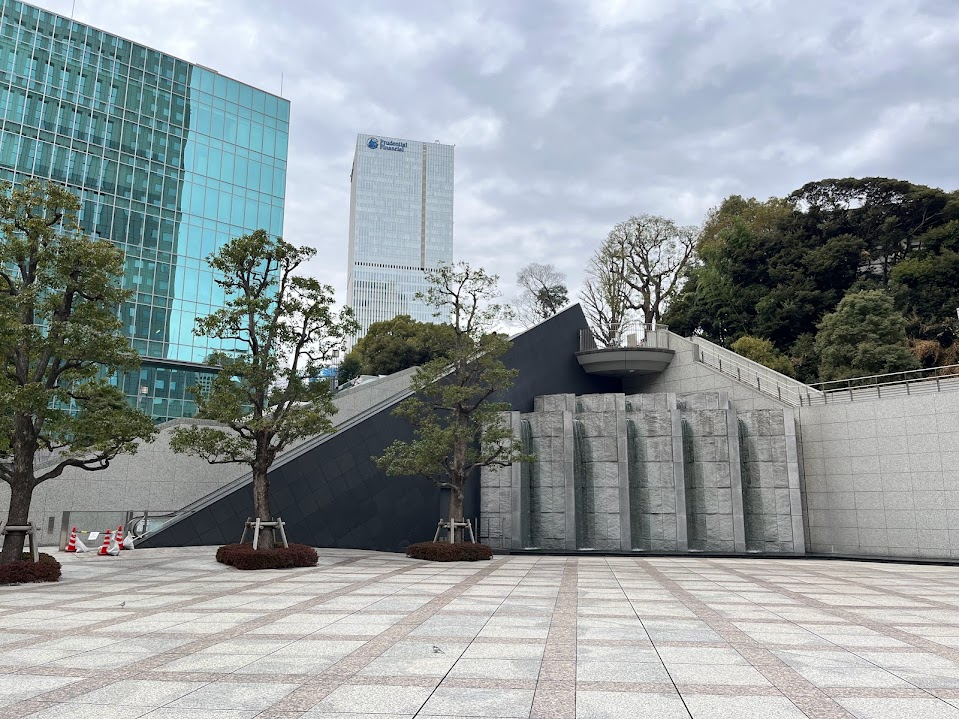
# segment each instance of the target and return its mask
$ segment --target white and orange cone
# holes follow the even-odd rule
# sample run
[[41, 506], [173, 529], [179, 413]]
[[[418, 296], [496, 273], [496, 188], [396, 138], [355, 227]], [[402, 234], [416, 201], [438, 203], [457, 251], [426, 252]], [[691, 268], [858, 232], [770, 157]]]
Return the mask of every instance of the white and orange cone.
[[122, 525], [123, 524], [119, 525], [115, 535], [115, 541], [121, 549], [123, 548], [124, 538]]
[[64, 551], [69, 552], [77, 552], [77, 527], [72, 527], [71, 534], [68, 543]]
[[107, 530], [105, 534], [103, 543], [97, 553], [99, 557], [100, 556], [107, 556], [109, 553], [109, 547], [112, 541], [112, 537], [111, 530]]

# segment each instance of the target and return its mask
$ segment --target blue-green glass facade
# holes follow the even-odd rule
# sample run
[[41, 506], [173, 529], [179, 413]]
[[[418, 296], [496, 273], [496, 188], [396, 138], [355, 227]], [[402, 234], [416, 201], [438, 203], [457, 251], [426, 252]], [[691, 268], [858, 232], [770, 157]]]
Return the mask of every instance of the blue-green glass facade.
[[126, 252], [124, 285], [136, 294], [121, 310], [125, 331], [144, 360], [140, 372], [120, 379], [130, 399], [160, 420], [192, 415], [195, 408], [186, 389], [209, 381], [211, 371], [202, 364], [216, 345], [211, 339], [193, 336], [194, 319], [220, 307], [224, 299], [204, 259], [231, 239], [262, 227], [275, 235], [282, 235], [290, 109], [288, 101], [193, 64], [21, 2], [0, 0], [0, 178], [15, 182], [35, 177], [66, 184], [82, 199], [81, 228], [112, 241]]

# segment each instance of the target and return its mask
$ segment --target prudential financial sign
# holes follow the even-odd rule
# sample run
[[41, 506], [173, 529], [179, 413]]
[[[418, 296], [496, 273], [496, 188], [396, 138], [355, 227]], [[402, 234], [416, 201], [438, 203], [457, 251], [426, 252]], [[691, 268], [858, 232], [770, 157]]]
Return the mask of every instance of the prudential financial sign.
[[407, 142], [394, 141], [390, 140], [379, 140], [376, 138], [370, 138], [367, 144], [370, 149], [379, 149], [392, 151], [405, 152], [408, 144]]

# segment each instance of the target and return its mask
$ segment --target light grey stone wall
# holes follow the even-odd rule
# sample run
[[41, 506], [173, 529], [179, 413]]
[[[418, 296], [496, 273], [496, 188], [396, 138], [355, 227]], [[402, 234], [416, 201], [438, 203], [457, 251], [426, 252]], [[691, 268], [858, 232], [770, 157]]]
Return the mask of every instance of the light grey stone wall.
[[941, 392], [888, 399], [800, 408], [799, 419], [809, 548], [813, 552], [875, 556], [948, 558], [959, 559], [959, 392]]
[[[106, 470], [87, 472], [73, 468], [65, 470], [61, 476], [42, 483], [34, 491], [30, 515], [32, 521], [43, 528], [41, 544], [56, 545], [60, 539], [62, 512], [80, 513], [70, 524], [79, 524], [81, 529], [100, 531], [110, 528], [115, 529], [118, 521], [110, 520], [111, 526], [92, 526], [101, 519], [91, 513], [108, 513], [121, 517], [123, 512], [147, 510], [156, 513], [175, 510], [200, 498], [239, 476], [244, 471], [233, 465], [212, 465], [198, 458], [175, 454], [168, 448], [173, 427], [191, 424], [186, 420], [174, 420], [163, 425], [155, 442], [140, 445], [135, 455], [119, 455]], [[9, 501], [9, 485], [0, 484], [0, 503], [5, 516]], [[54, 531], [48, 533], [49, 517], [54, 518]]]
[[[577, 424], [580, 430], [578, 449], [581, 456], [575, 459], [575, 477], [577, 497], [576, 511], [578, 523], [577, 538], [578, 548], [602, 550], [618, 550], [622, 548], [622, 531], [621, 518], [628, 518], [628, 505], [621, 510], [620, 484], [628, 481], [625, 446], [627, 438], [624, 431], [620, 436], [620, 420], [625, 420], [624, 394], [596, 394], [577, 397], [574, 430]], [[619, 453], [622, 444], [623, 457]]]
[[[127, 511], [147, 511], [157, 513], [180, 509], [246, 474], [249, 467], [232, 464], [211, 465], [200, 458], [174, 454], [168, 446], [173, 427], [193, 424], [194, 420], [181, 419], [162, 424], [160, 433], [154, 442], [140, 445], [137, 454], [117, 456], [106, 470], [88, 472], [73, 468], [65, 470], [61, 477], [43, 482], [34, 492], [29, 518], [42, 530], [40, 542], [46, 546], [55, 545], [60, 541], [62, 512], [82, 513], [79, 522], [101, 522], [103, 517], [120, 517]], [[414, 368], [340, 392], [334, 401], [338, 409], [333, 421], [339, 425], [375, 405], [408, 388]], [[9, 504], [9, 485], [0, 482], [0, 516], [6, 517]], [[86, 529], [104, 530], [109, 527], [91, 527]], [[51, 516], [54, 530], [48, 531]], [[102, 513], [101, 517], [92, 516], [93, 512]]]
[[[656, 551], [682, 551], [677, 543], [677, 506], [673, 467], [673, 433], [672, 412], [664, 405], [661, 409], [627, 412], [627, 433], [630, 454], [628, 465], [632, 549]], [[664, 398], [661, 402], [648, 402], [653, 406], [666, 404], [665, 395], [650, 395], [646, 397]], [[644, 403], [632, 401], [630, 406], [637, 408]], [[684, 526], [686, 521], [684, 512], [679, 520]], [[634, 398], [627, 397], [627, 403]]]
[[[745, 553], [747, 523], [754, 536], [753, 551], [804, 552], [797, 450], [793, 414], [787, 410], [752, 410], [741, 423], [724, 392], [671, 395], [555, 395], [535, 398], [533, 413], [512, 416], [514, 435], [522, 437], [537, 461], [517, 468], [486, 470], [481, 476], [482, 536], [496, 547], [515, 549], [629, 551], [700, 551]], [[744, 506], [744, 468], [752, 502]], [[741, 449], [741, 434], [749, 436], [745, 454]], [[776, 503], [782, 487], [782, 508]]]
[[689, 550], [736, 552], [733, 516], [733, 496], [727, 414], [726, 409], [682, 410], [687, 516]]
[[[575, 545], [575, 525], [566, 519], [573, 514], [566, 509], [574, 507], [573, 482], [573, 433], [572, 412], [563, 410], [522, 414], [520, 419], [529, 422], [532, 441], [531, 450], [537, 460], [527, 468], [529, 485], [529, 505], [528, 510], [530, 542], [531, 546], [549, 550], [563, 550]], [[557, 401], [545, 403], [547, 407], [563, 407], [568, 405]]]
[[[669, 348], [676, 352], [671, 364], [661, 373], [624, 380], [624, 391], [629, 394], [684, 393], [724, 393], [732, 404], [741, 412], [756, 409], [775, 409], [785, 406], [773, 398], [696, 360], [697, 347], [695, 342], [669, 332]], [[746, 358], [732, 355], [742, 362], [750, 363]], [[758, 371], [767, 369], [757, 365]]]
[[417, 368], [410, 368], [342, 391], [336, 394], [334, 401], [338, 411], [334, 418], [337, 424], [342, 423], [401, 392], [409, 388], [411, 379]]
[[796, 463], [795, 457], [790, 457], [789, 444], [795, 445], [795, 433], [787, 434], [787, 423], [794, 423], [792, 411], [785, 410], [757, 410], [738, 414], [745, 520], [745, 538], [747, 551], [774, 552], [803, 552], [802, 523], [794, 527], [793, 514], [801, 515], [801, 502], [797, 466], [791, 470], [790, 463]]
[[[521, 507], [528, 507], [529, 480], [524, 481], [522, 463], [515, 463], [511, 466], [501, 467], [493, 466], [482, 469], [482, 488], [480, 500], [479, 540], [495, 549], [523, 548], [529, 544], [524, 541], [524, 535], [528, 535], [528, 518], [527, 513], [519, 511]], [[502, 419], [509, 423], [515, 437], [520, 437], [522, 431], [519, 412], [505, 412]], [[519, 494], [514, 497], [514, 490]], [[514, 511], [517, 515], [514, 522]], [[515, 534], [516, 542], [512, 542]]]

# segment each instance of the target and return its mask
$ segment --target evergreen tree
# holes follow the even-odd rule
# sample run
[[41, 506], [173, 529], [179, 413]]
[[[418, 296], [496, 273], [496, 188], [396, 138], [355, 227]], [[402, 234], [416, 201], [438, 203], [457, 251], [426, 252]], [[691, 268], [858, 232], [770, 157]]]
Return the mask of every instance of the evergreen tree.
[[907, 321], [895, 308], [892, 298], [882, 290], [865, 290], [847, 295], [838, 305], [835, 311], [826, 315], [820, 324], [816, 340], [816, 349], [820, 357], [819, 376], [824, 381], [852, 378], [915, 369], [919, 364], [909, 349], [905, 330]]
[[[214, 420], [228, 427], [196, 426], [175, 428], [170, 447], [176, 452], [198, 455], [211, 463], [238, 463], [251, 465], [253, 477], [254, 517], [272, 522], [267, 474], [277, 455], [297, 439], [332, 432], [334, 407], [330, 385], [320, 373], [356, 326], [348, 309], [335, 314], [333, 288], [310, 278], [295, 275], [297, 268], [317, 252], [311, 248], [298, 248], [260, 229], [228, 243], [209, 259], [227, 299], [223, 308], [198, 320], [193, 333], [235, 343], [238, 350], [214, 352], [210, 360], [222, 367], [207, 394], [197, 394], [198, 418]], [[275, 536], [269, 531], [261, 534], [259, 548], [273, 548]]]
[[[42, 482], [59, 477], [69, 466], [87, 471], [104, 470], [119, 453], [136, 453], [138, 440], [151, 441], [156, 431], [152, 418], [130, 406], [121, 390], [106, 379], [118, 371], [137, 368], [139, 359], [121, 332], [117, 309], [132, 293], [120, 289], [124, 255], [111, 243], [82, 234], [75, 220], [81, 203], [70, 191], [57, 185], [29, 181], [15, 189], [8, 183], [0, 184], [0, 363], [0, 479], [10, 485], [10, 502], [6, 517], [9, 525], [27, 525], [34, 489]], [[4, 537], [0, 564], [20, 560], [26, 535], [12, 531]], [[38, 471], [35, 463], [40, 451], [53, 453], [54, 461]]]
[[497, 296], [497, 277], [462, 262], [427, 274], [431, 286], [424, 297], [440, 317], [451, 317], [456, 342], [446, 356], [435, 359], [418, 368], [411, 382], [415, 395], [401, 403], [394, 414], [407, 418], [413, 426], [415, 438], [412, 442], [395, 441], [375, 460], [379, 468], [392, 476], [417, 476], [429, 479], [441, 487], [451, 489], [449, 518], [462, 522], [465, 487], [471, 476], [483, 466], [503, 466], [528, 459], [502, 415], [510, 406], [494, 397], [510, 387], [517, 373], [504, 365], [502, 358], [511, 345], [508, 337], [495, 331], [498, 323], [510, 319], [509, 310], [493, 302]]

